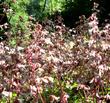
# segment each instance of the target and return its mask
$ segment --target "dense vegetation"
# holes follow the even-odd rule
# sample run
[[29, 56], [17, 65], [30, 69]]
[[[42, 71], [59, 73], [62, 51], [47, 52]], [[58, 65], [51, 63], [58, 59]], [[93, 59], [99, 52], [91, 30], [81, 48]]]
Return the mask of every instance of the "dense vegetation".
[[[109, 12], [109, 7], [107, 4], [110, 0], [102, 0], [102, 2], [93, 0], [92, 1], [88, 0], [0, 0], [0, 11], [0, 103], [109, 103], [110, 101], [110, 35]], [[105, 13], [105, 16], [102, 15]]]

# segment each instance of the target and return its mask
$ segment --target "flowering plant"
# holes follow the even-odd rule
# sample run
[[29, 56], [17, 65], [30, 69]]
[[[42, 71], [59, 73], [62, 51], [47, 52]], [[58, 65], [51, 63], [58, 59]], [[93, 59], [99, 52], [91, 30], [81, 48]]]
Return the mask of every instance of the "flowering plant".
[[[48, 25], [43, 26], [39, 23], [34, 24], [34, 29], [31, 33], [31, 39], [26, 47], [16, 45], [16, 47], [11, 47], [3, 42], [0, 43], [0, 83], [1, 103], [4, 99], [9, 102], [12, 101], [15, 103], [26, 102], [33, 102], [31, 103], [39, 102], [46, 103], [51, 102], [49, 103], [54, 103], [58, 102], [62, 103], [85, 102], [104, 102], [102, 101], [109, 102], [110, 100], [110, 55], [110, 33], [109, 35], [110, 28], [110, 24], [106, 24], [102, 29], [99, 28], [98, 23], [98, 18], [94, 12], [85, 22], [74, 29], [70, 29], [66, 28], [64, 24], [51, 26], [47, 24]], [[52, 31], [49, 29], [55, 29]], [[78, 98], [79, 100], [75, 99]]]

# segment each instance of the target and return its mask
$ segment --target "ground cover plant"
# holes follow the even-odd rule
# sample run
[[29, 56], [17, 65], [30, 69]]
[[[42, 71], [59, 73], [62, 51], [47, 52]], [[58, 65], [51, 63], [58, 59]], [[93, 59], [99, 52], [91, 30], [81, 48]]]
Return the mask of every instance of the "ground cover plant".
[[[97, 8], [97, 4], [94, 4], [94, 11], [89, 18], [85, 18], [85, 16], [80, 16], [80, 21], [79, 25], [75, 28], [70, 29], [65, 26], [62, 21], [63, 20], [60, 15], [55, 22], [47, 19], [46, 21], [42, 23], [37, 22], [32, 23], [33, 17], [28, 18], [32, 20], [27, 24], [28, 34], [28, 39], [24, 38], [20, 40], [20, 34], [26, 34], [22, 32], [19, 32], [19, 35], [15, 35], [16, 39], [14, 44], [9, 42], [5, 41], [0, 42], [0, 102], [3, 103], [109, 103], [110, 101], [110, 24], [106, 23], [104, 27], [98, 27]], [[11, 35], [9, 30], [6, 35]], [[0, 26], [3, 27], [4, 25]], [[19, 29], [17, 32], [18, 33]]]

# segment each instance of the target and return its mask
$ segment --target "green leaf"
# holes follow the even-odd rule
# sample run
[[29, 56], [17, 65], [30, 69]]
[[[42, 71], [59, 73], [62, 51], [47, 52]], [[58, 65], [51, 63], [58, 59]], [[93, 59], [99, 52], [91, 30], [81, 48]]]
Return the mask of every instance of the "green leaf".
[[74, 84], [71, 86], [74, 88], [78, 86], [78, 85], [75, 81]]

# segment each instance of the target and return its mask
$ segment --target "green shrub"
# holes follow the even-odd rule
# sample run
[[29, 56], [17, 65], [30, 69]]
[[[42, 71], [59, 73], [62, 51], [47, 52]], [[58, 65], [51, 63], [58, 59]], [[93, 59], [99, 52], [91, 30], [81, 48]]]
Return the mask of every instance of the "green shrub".
[[29, 16], [27, 12], [26, 11], [26, 5], [30, 4], [29, 3], [29, 0], [21, 0], [23, 1], [19, 0], [20, 1], [16, 0], [5, 0], [4, 3], [7, 7], [7, 9], [5, 6], [5, 12], [7, 16], [9, 25], [10, 27], [8, 31], [9, 40], [9, 44], [13, 46], [15, 46], [18, 42], [18, 41], [22, 42], [20, 41], [25, 41], [25, 39], [26, 39], [28, 38], [24, 38], [28, 35], [30, 35], [30, 34], [29, 30], [30, 31], [28, 27], [29, 25]]

